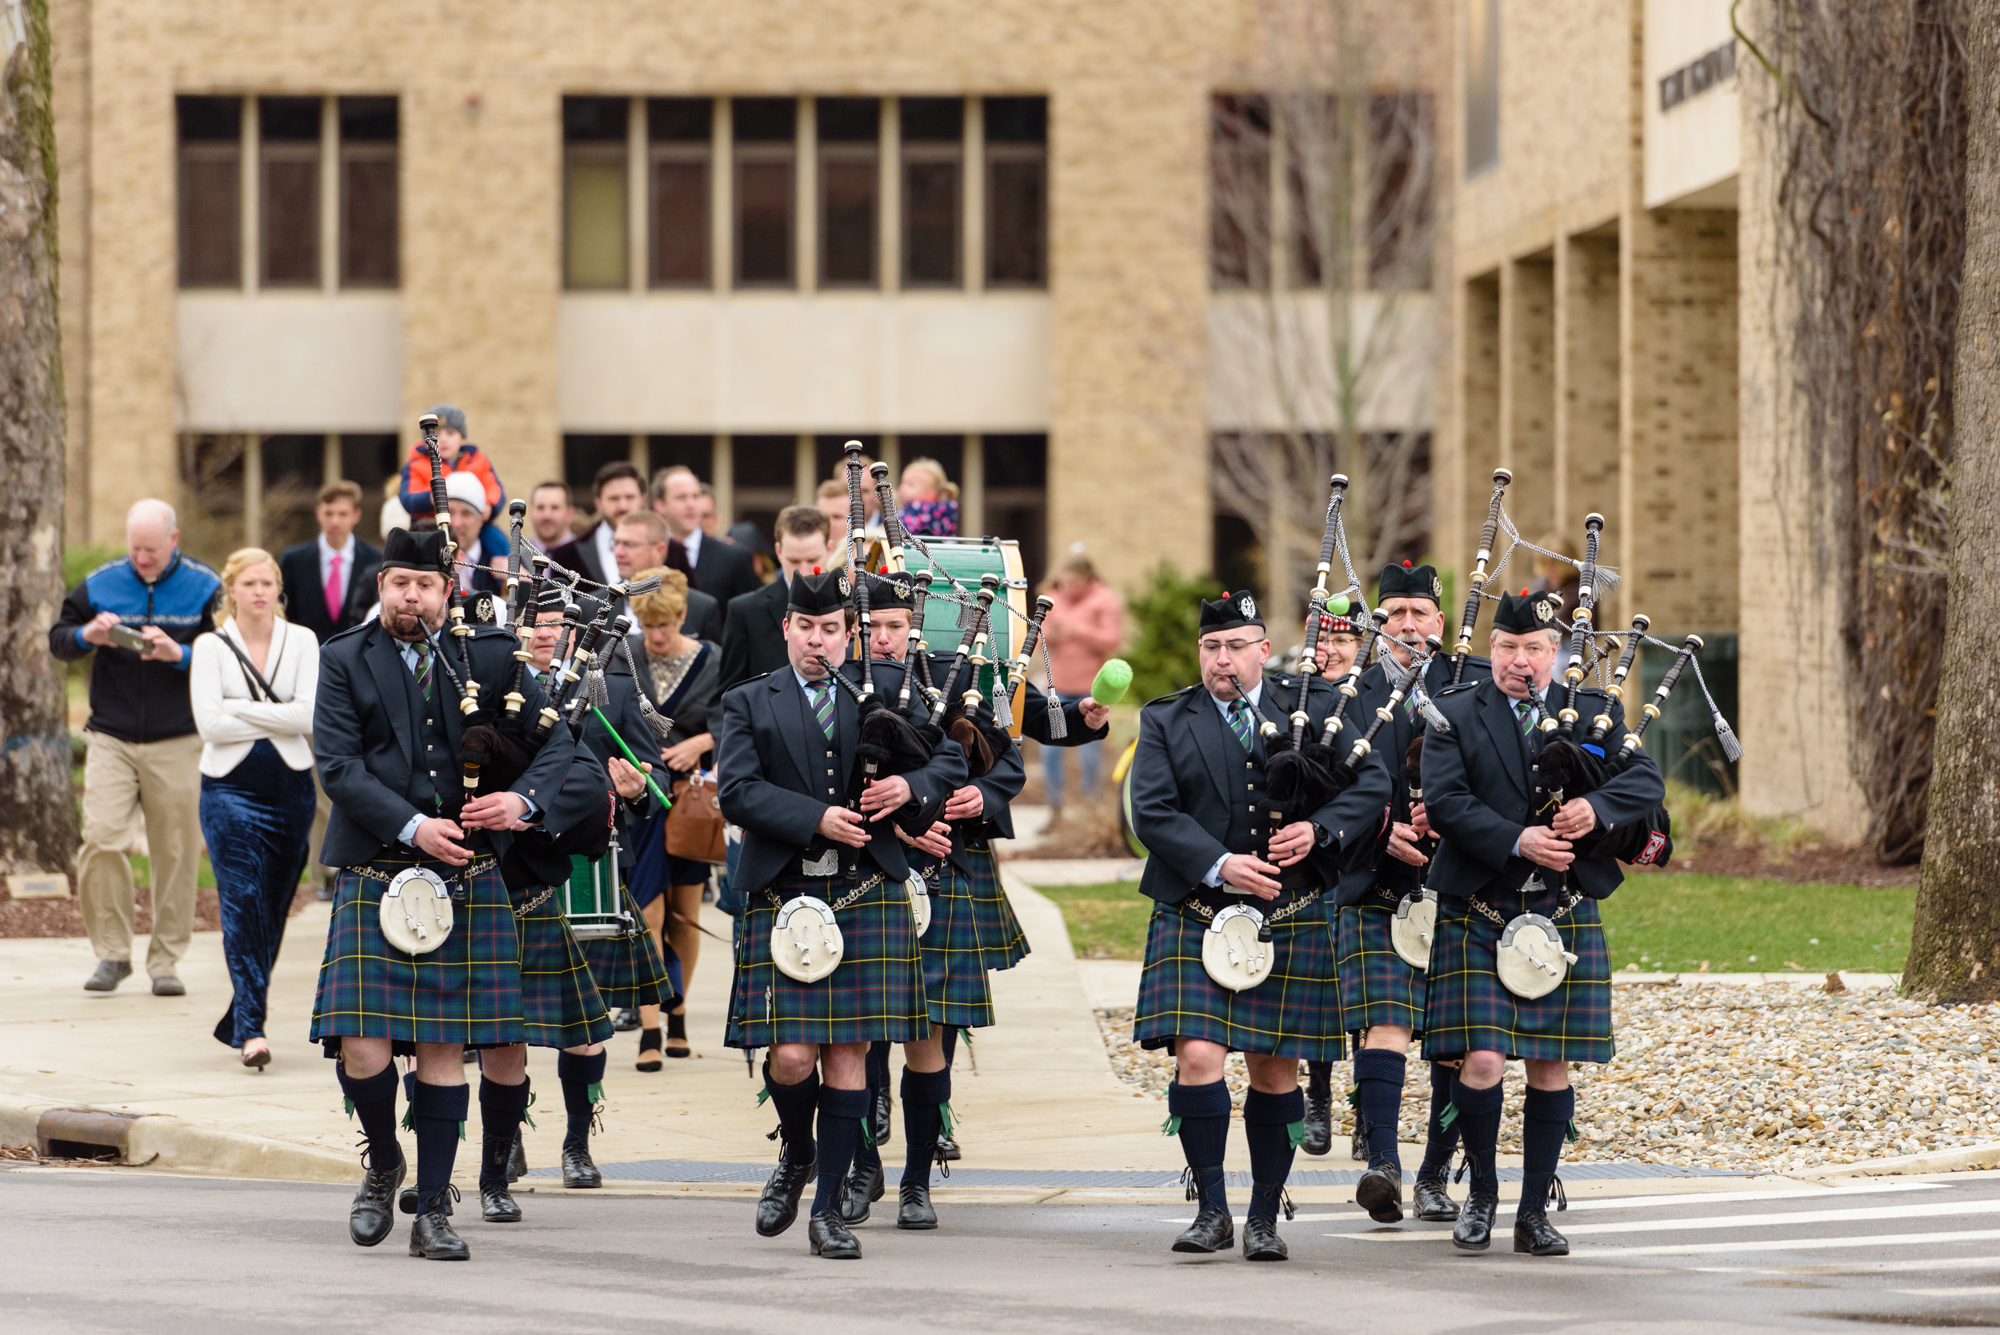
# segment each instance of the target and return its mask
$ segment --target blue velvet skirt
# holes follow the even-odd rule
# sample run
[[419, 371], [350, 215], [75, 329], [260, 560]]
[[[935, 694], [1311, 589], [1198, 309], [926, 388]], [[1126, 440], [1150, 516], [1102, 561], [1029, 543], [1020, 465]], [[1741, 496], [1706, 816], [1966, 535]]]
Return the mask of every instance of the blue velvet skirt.
[[294, 894], [305, 865], [316, 800], [311, 770], [289, 769], [268, 740], [258, 740], [247, 757], [225, 777], [201, 777], [200, 822], [217, 885], [226, 962], [234, 989], [231, 1003], [213, 1031], [216, 1040], [234, 1048], [265, 1033], [267, 991]]

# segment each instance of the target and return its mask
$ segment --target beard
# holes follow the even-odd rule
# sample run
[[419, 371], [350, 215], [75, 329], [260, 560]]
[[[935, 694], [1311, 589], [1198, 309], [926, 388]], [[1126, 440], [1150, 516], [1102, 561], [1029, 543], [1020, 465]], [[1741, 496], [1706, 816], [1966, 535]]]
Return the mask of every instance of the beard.
[[429, 636], [437, 627], [432, 625], [419, 613], [383, 608], [382, 623], [391, 636], [401, 641], [414, 643]]

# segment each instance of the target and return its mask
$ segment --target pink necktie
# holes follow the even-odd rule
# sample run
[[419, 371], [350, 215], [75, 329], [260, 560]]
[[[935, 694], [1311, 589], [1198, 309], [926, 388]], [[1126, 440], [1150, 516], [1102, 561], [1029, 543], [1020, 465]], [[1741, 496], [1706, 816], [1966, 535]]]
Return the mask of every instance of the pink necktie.
[[324, 594], [329, 620], [336, 623], [340, 620], [342, 603], [341, 592], [341, 568], [342, 556], [336, 552], [331, 558], [330, 572], [325, 585]]

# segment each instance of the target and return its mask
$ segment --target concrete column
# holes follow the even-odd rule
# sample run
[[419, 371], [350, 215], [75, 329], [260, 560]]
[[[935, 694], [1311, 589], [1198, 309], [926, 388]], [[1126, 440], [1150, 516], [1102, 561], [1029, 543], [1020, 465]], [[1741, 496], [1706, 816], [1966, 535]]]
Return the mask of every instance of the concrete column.
[[[733, 213], [734, 209], [733, 133], [730, 98], [715, 98], [712, 122], [711, 176], [711, 276], [713, 290], [726, 293], [733, 287], [734, 243]], [[722, 505], [722, 494], [717, 481], [719, 513], [728, 516], [731, 512]]]
[[[1554, 368], [1554, 267], [1550, 255], [1505, 263], [1500, 270], [1500, 463], [1513, 471], [1515, 482], [1508, 492], [1506, 510], [1526, 539], [1537, 540], [1554, 522]], [[1518, 587], [1533, 574], [1518, 556], [1508, 567], [1508, 580]]]
[[1614, 230], [1563, 239], [1556, 248], [1555, 297], [1556, 394], [1555, 401], [1553, 528], [1574, 540], [1581, 552], [1583, 517], [1594, 510], [1607, 518], [1607, 540], [1615, 544], [1621, 530], [1619, 502], [1620, 408], [1620, 338], [1617, 234]]
[[964, 290], [969, 293], [982, 291], [984, 280], [985, 230], [985, 166], [982, 98], [976, 96], [965, 98], [962, 147], [963, 165], [963, 212], [961, 234]]
[[962, 460], [961, 493], [961, 535], [968, 537], [980, 537], [986, 535], [983, 447], [983, 437], [973, 433], [965, 438]]
[[901, 180], [899, 99], [893, 96], [882, 98], [880, 120], [880, 166], [878, 196], [878, 273], [880, 290], [885, 293], [897, 292], [900, 284], [901, 256]]
[[796, 99], [796, 131], [794, 238], [798, 291], [809, 292], [818, 287], [818, 173], [815, 101], [811, 96]]
[[1500, 463], [1500, 401], [1501, 283], [1496, 271], [1467, 280], [1458, 290], [1459, 315], [1454, 321], [1457, 397], [1456, 448], [1440, 452], [1440, 480], [1445, 499], [1438, 508], [1441, 524], [1434, 544], [1458, 575], [1455, 591], [1460, 605], [1446, 610], [1455, 625], [1468, 586], [1477, 539], [1487, 511], [1491, 473]]
[[712, 485], [721, 526], [725, 530], [736, 521], [734, 506], [733, 449], [731, 438], [725, 434], [714, 437], [712, 459]]

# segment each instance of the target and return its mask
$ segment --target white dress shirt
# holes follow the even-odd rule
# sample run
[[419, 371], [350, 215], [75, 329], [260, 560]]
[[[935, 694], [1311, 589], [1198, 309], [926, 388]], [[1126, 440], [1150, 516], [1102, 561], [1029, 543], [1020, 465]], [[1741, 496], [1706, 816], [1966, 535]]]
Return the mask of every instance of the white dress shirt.
[[697, 525], [690, 534], [684, 537], [674, 535], [685, 548], [690, 569], [697, 568], [700, 550], [704, 537], [703, 530]]
[[614, 544], [614, 524], [600, 520], [593, 530], [593, 538], [598, 556], [607, 581], [615, 581], [618, 577], [618, 566]]

